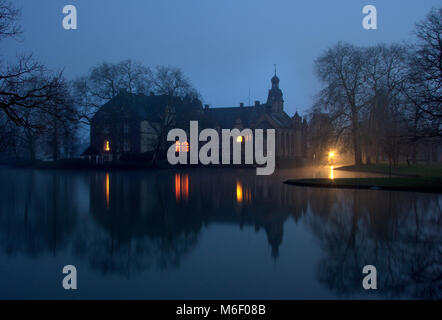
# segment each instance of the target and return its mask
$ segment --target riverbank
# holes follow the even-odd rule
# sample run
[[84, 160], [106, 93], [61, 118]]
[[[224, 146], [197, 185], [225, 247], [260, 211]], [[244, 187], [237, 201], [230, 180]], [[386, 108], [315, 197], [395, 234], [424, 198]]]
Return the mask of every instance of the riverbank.
[[[128, 161], [106, 162], [103, 164], [92, 163], [87, 160], [81, 159], [63, 159], [55, 161], [48, 161], [21, 159], [9, 159], [6, 161], [0, 161], [0, 165], [7, 166], [12, 168], [25, 169], [58, 170], [85, 170], [108, 171], [141, 170], [182, 169], [197, 169], [208, 168], [213, 169], [232, 168], [232, 165], [225, 165], [221, 164], [217, 165], [204, 165], [200, 164], [192, 165], [191, 164], [183, 165], [178, 164], [174, 165], [169, 164], [167, 160], [160, 160], [155, 164], [150, 161], [139, 162], [133, 161]], [[236, 169], [256, 169], [256, 165], [250, 165], [242, 164], [233, 166]]]
[[390, 167], [389, 164], [374, 164], [370, 165], [357, 165], [338, 167], [333, 170], [337, 170], [362, 173], [372, 173], [385, 175], [385, 177], [367, 178], [362, 177], [354, 178], [322, 179], [294, 179], [284, 182], [291, 185], [326, 188], [348, 188], [361, 189], [384, 190], [410, 191], [429, 192], [442, 193], [442, 164], [426, 165], [422, 164], [414, 165], [401, 164], [396, 167]]
[[382, 174], [389, 175], [408, 177], [438, 178], [442, 179], [442, 164], [433, 164], [429, 165], [425, 164], [418, 164], [414, 165], [400, 164], [396, 167], [390, 167], [388, 163], [381, 163], [383, 164], [359, 165], [345, 166], [336, 168], [333, 170], [338, 170], [356, 172], [365, 172]]
[[412, 191], [438, 193], [442, 193], [442, 179], [421, 178], [401, 177], [390, 178], [386, 177], [379, 178], [351, 178], [329, 179], [297, 179], [284, 181], [285, 183], [291, 185], [312, 187], [329, 188], [345, 188], [360, 189], [383, 190]]
[[160, 168], [164, 166], [161, 162], [154, 166], [151, 162], [111, 162], [103, 164], [95, 164], [83, 159], [65, 159], [54, 161], [29, 160], [23, 159], [17, 159], [15, 160], [1, 161], [0, 164], [13, 168], [32, 169], [53, 170], [120, 170], [145, 169]]

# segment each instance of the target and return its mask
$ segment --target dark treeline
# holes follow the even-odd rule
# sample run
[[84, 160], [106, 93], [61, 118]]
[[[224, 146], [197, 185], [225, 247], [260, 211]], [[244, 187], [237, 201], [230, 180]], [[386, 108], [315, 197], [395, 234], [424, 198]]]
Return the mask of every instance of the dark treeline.
[[[416, 163], [419, 159], [420, 149], [423, 145], [435, 146], [440, 143], [441, 135], [442, 101], [442, 9], [432, 9], [424, 21], [416, 24], [414, 32], [414, 43], [404, 44], [383, 44], [367, 47], [360, 47], [346, 43], [339, 43], [325, 51], [315, 62], [316, 72], [324, 86], [317, 96], [311, 111], [313, 117], [326, 113], [329, 126], [321, 126], [322, 133], [312, 134], [311, 145], [334, 145], [354, 155], [355, 164], [379, 162], [384, 159], [396, 166], [400, 160]], [[432, 159], [429, 154], [426, 159]]]
[[[170, 66], [157, 66], [153, 70], [139, 62], [129, 59], [116, 63], [100, 63], [90, 69], [88, 73], [73, 80], [66, 79], [61, 71], [50, 70], [40, 63], [30, 54], [19, 54], [13, 63], [0, 62], [0, 152], [20, 158], [57, 160], [63, 158], [72, 158], [79, 154], [80, 140], [85, 138], [80, 129], [89, 125], [92, 117], [100, 106], [117, 95], [122, 90], [132, 93], [165, 95], [196, 98], [200, 96], [180, 69]], [[0, 41], [9, 38], [21, 40], [22, 30], [19, 23], [20, 13], [8, 0], [0, 0]]]

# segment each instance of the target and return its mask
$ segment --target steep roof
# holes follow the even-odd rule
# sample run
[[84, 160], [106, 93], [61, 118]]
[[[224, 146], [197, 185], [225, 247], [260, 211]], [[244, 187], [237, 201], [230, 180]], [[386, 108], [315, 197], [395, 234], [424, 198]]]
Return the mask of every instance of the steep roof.
[[202, 112], [202, 106], [200, 101], [177, 97], [172, 97], [164, 95], [153, 95], [133, 94], [123, 91], [116, 96], [101, 107], [94, 117], [115, 112], [119, 115], [121, 111], [126, 111], [141, 120], [159, 121], [159, 117], [164, 111], [166, 106], [170, 106], [174, 108], [176, 112], [176, 122], [179, 127], [187, 126], [189, 120], [200, 120], [203, 127], [235, 128], [239, 123], [244, 128], [253, 128], [261, 126], [258, 122], [264, 118], [268, 119], [271, 126], [278, 128], [292, 128], [292, 119], [284, 112], [272, 112], [270, 107], [266, 104], [262, 104], [251, 106], [220, 108], [206, 108]]
[[100, 114], [111, 113], [116, 111], [119, 112], [122, 110], [126, 111], [132, 115], [139, 118], [141, 120], [158, 121], [158, 116], [164, 112], [166, 105], [175, 108], [178, 120], [182, 115], [191, 113], [194, 111], [201, 111], [202, 106], [200, 100], [193, 100], [185, 98], [166, 96], [168, 95], [156, 95], [132, 94], [122, 90], [117, 96], [110, 100], [101, 107], [94, 116], [94, 118]]
[[257, 106], [232, 107], [224, 108], [206, 108], [204, 111], [204, 116], [208, 122], [213, 126], [219, 125], [222, 128], [234, 128], [239, 118], [243, 127], [248, 127], [253, 128], [261, 118], [265, 115], [269, 116], [272, 121], [279, 127], [284, 128], [291, 128], [291, 118], [284, 112], [270, 112], [270, 108], [265, 105], [261, 105]]

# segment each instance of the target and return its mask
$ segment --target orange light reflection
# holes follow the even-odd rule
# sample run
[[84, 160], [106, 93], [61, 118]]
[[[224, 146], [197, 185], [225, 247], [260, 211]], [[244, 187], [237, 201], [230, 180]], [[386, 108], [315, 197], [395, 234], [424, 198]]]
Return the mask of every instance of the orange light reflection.
[[334, 178], [334, 166], [330, 166], [329, 179], [333, 180]]
[[242, 203], [243, 199], [243, 189], [241, 183], [238, 181], [237, 180], [236, 187], [236, 193], [237, 201], [238, 203]]
[[182, 175], [177, 173], [176, 175], [175, 173], [175, 194], [176, 200], [178, 203], [181, 199], [185, 200], [188, 200], [189, 194], [189, 178], [188, 174], [184, 174]]
[[109, 173], [106, 173], [105, 190], [106, 188], [105, 192], [106, 196], [106, 203], [107, 207], [109, 207], [110, 201], [110, 180]]

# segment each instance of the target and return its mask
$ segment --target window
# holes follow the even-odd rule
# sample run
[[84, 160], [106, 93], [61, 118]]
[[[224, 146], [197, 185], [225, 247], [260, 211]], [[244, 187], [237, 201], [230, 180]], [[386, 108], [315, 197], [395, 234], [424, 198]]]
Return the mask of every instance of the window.
[[185, 141], [181, 143], [179, 142], [181, 141], [176, 141], [176, 152], [181, 152], [179, 151], [185, 152], [189, 152], [189, 143], [186, 141]]

